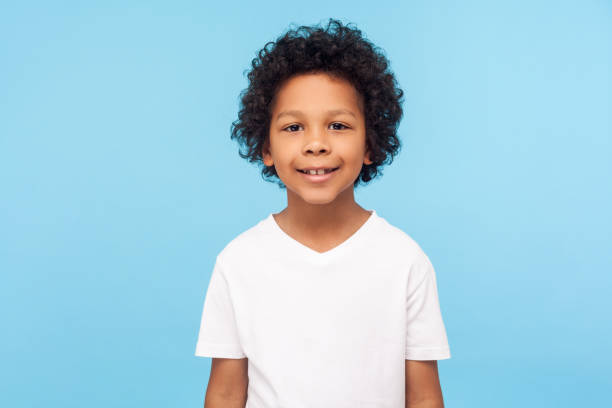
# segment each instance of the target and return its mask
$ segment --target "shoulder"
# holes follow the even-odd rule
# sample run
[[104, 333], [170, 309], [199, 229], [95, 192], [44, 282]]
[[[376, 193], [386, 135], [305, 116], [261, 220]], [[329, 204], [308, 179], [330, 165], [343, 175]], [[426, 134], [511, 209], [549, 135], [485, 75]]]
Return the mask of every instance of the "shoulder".
[[392, 253], [399, 257], [403, 258], [410, 263], [417, 262], [430, 262], [424, 251], [417, 241], [406, 231], [392, 224], [384, 218], [379, 217], [379, 227], [377, 233], [379, 242]]
[[226, 243], [217, 256], [217, 262], [225, 266], [229, 266], [238, 263], [242, 264], [247, 263], [259, 254], [267, 239], [269, 239], [269, 219], [265, 218], [245, 230]]
[[435, 277], [435, 273], [433, 265], [425, 252], [416, 240], [404, 230], [391, 224], [383, 219], [380, 232], [385, 249], [388, 258], [393, 259], [395, 264], [399, 265], [399, 270], [403, 271], [407, 273], [407, 285], [408, 289], [411, 293], [428, 277]]

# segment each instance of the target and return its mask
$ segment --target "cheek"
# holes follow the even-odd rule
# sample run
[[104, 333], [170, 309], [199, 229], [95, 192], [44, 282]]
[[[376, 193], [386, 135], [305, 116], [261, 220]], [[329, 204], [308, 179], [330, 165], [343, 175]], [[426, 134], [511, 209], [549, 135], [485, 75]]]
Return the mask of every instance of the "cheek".
[[347, 162], [354, 163], [358, 163], [362, 162], [366, 151], [365, 142], [363, 146], [353, 143], [348, 143], [346, 144], [337, 146], [337, 150], [342, 157], [344, 157]]
[[289, 176], [293, 175], [295, 171], [294, 166], [290, 158], [288, 157], [277, 157], [275, 161], [276, 170], [278, 174], [280, 174], [284, 176]]

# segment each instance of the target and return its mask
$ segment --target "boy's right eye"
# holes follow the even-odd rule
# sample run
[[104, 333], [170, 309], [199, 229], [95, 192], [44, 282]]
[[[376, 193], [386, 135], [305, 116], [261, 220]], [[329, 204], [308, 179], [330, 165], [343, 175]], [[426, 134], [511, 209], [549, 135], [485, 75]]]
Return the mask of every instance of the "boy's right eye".
[[300, 125], [294, 124], [293, 125], [289, 125], [289, 126], [283, 129], [284, 130], [291, 132], [299, 131]]

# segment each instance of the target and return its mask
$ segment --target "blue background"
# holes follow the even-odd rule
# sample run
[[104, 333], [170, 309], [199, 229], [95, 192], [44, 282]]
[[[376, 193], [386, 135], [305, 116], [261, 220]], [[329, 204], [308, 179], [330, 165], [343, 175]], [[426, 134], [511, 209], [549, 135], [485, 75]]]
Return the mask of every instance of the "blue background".
[[301, 2], [57, 2], [17, 2], [0, 5], [0, 307], [2, 315], [0, 405], [8, 407], [185, 407], [202, 405], [211, 359], [193, 356], [203, 303], [216, 254], [236, 235], [286, 204], [285, 192], [262, 180], [258, 167], [238, 157], [238, 145], [229, 138], [230, 123], [237, 116], [239, 92], [247, 85], [244, 73], [258, 49], [294, 24], [315, 24], [334, 17], [357, 24], [368, 38], [385, 50], [406, 96], [401, 127], [402, 151], [379, 180], [356, 190], [357, 201], [410, 234], [428, 254], [436, 269], [442, 311], [453, 357], [438, 364], [447, 407], [543, 407], [608, 406], [606, 388], [610, 390], [612, 283], [611, 219], [612, 3], [608, 1], [462, 1], [365, 2], [328, 0]]

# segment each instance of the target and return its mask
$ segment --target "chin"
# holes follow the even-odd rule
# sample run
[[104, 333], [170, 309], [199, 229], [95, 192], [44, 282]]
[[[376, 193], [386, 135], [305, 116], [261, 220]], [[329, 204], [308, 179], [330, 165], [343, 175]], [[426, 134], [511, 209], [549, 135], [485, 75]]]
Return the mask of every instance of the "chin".
[[328, 199], [318, 198], [320, 199], [305, 199], [303, 196], [304, 201], [312, 205], [325, 205], [330, 204], [337, 198], [335, 197]]
[[314, 205], [322, 205], [329, 204], [336, 200], [338, 196], [337, 192], [325, 191], [322, 189], [319, 191], [305, 191], [293, 190], [294, 194], [298, 196], [305, 202]]

